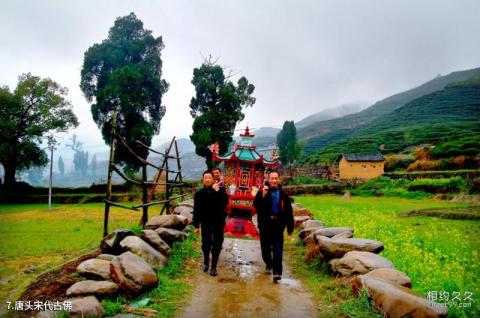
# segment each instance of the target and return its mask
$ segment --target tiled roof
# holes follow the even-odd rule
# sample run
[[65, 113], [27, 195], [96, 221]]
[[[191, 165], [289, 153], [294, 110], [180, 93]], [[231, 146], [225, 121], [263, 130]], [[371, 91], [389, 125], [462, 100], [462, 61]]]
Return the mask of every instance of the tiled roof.
[[343, 153], [342, 155], [347, 161], [354, 162], [383, 162], [384, 158], [382, 154], [380, 153]]
[[263, 157], [254, 149], [248, 148], [238, 148], [234, 150], [236, 151], [229, 152], [222, 156], [223, 155], [217, 155], [217, 158], [222, 161], [229, 160], [231, 159], [234, 154], [239, 161], [250, 162], [256, 162], [261, 158], [263, 159], [263, 163], [268, 164], [275, 164], [278, 162], [275, 160], [270, 160]]

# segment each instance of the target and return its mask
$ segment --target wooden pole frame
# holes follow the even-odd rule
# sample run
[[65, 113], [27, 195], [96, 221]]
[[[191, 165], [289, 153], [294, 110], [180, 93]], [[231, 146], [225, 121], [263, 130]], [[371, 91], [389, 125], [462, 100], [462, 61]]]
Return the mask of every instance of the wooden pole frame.
[[115, 139], [116, 131], [116, 122], [117, 112], [115, 109], [112, 114], [112, 122], [110, 142], [110, 147], [109, 162], [108, 171], [107, 184], [106, 195], [104, 215], [104, 220], [103, 235], [104, 237], [108, 235], [108, 224], [109, 218], [110, 204], [112, 196], [112, 176], [114, 164]]
[[[160, 213], [161, 215], [165, 209], [167, 214], [171, 212], [171, 201], [182, 198], [188, 194], [183, 194], [183, 180], [181, 170], [180, 156], [177, 142], [174, 136], [165, 153], [158, 152], [152, 149], [140, 141], [136, 141], [136, 143], [155, 153], [162, 155], [164, 158], [161, 166], [157, 166], [146, 160], [138, 156], [127, 144], [121, 137], [116, 134], [117, 112], [115, 109], [112, 114], [112, 126], [110, 140], [110, 151], [108, 169], [107, 185], [105, 203], [103, 237], [107, 236], [109, 232], [108, 230], [110, 206], [115, 206], [129, 210], [138, 211], [142, 207], [142, 216], [140, 222], [143, 229], [148, 221], [148, 208], [155, 205], [164, 204]], [[125, 181], [142, 187], [142, 204], [131, 207], [118, 203], [112, 202], [112, 180], [113, 172], [117, 173]], [[128, 177], [116, 167], [114, 161], [115, 149], [117, 140], [120, 147], [124, 147], [131, 156], [141, 163], [142, 169], [142, 180], [138, 181]], [[153, 201], [154, 192], [156, 185], [165, 185], [166, 193], [166, 199], [158, 201]], [[157, 177], [151, 183], [147, 179], [147, 165], [158, 169]], [[170, 170], [169, 167], [168, 159], [176, 159], [177, 166], [177, 170]], [[172, 196], [174, 187], [180, 187], [180, 194]], [[158, 182], [163, 172], [166, 177], [165, 182]], [[169, 173], [176, 173], [175, 177], [173, 181], [169, 180]], [[152, 186], [152, 194], [150, 200], [148, 194], [148, 186]], [[169, 155], [175, 145], [176, 156]]]

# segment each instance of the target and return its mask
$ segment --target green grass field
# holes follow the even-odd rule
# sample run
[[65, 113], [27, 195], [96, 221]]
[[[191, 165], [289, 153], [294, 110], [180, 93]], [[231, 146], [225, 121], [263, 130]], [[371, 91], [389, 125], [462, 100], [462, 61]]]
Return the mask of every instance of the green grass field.
[[[104, 203], [91, 203], [89, 204], [67, 205], [54, 205], [52, 210], [48, 211], [46, 204], [6, 205], [0, 205], [0, 299], [3, 303], [8, 300], [16, 300], [27, 286], [41, 273], [60, 265], [80, 255], [95, 250], [99, 245], [103, 232], [103, 215]], [[126, 228], [133, 228], [138, 225], [142, 213], [113, 207], [110, 213], [109, 229]], [[152, 209], [151, 214], [159, 213]]]
[[[473, 292], [473, 307], [469, 309], [450, 309], [452, 316], [465, 317], [475, 316], [479, 309], [480, 281], [480, 222], [476, 220], [454, 220], [423, 216], [401, 217], [400, 212], [429, 208], [467, 206], [467, 203], [456, 203], [427, 199], [407, 199], [392, 197], [352, 197], [349, 201], [334, 195], [296, 197], [296, 201], [315, 212], [315, 217], [324, 221], [327, 226], [352, 226], [355, 231], [355, 236], [379, 240], [385, 244], [385, 250], [381, 254], [394, 262], [398, 269], [407, 273], [413, 279], [413, 288], [424, 295], [429, 291]], [[27, 286], [41, 273], [56, 267], [67, 261], [97, 248], [102, 235], [103, 219], [103, 203], [56, 205], [51, 212], [43, 205], [0, 205], [0, 230], [2, 234], [0, 242], [0, 301], [16, 300]], [[321, 264], [304, 265], [303, 258], [304, 247], [289, 242], [285, 248], [291, 252], [294, 268], [318, 302], [325, 305], [321, 307], [326, 316], [371, 317], [372, 312], [364, 299], [354, 300], [348, 287], [331, 277]], [[146, 296], [152, 298], [147, 308], [158, 310], [164, 306], [157, 300], [178, 291], [188, 292], [188, 288], [176, 274], [169, 273], [170, 269], [179, 269], [178, 262], [182, 262], [193, 254], [187, 243], [185, 252], [179, 254], [179, 260], [160, 273], [166, 289], [159, 289]], [[115, 208], [111, 209], [110, 229], [137, 227], [141, 213]], [[111, 313], [119, 310], [120, 303], [114, 300], [104, 303]], [[168, 316], [174, 312], [169, 306], [161, 315]], [[157, 208], [150, 211], [150, 216], [158, 213]]]
[[[426, 296], [429, 291], [448, 291], [450, 295], [454, 292], [473, 292], [472, 308], [449, 308], [449, 314], [458, 317], [472, 317], [479, 313], [480, 305], [480, 222], [476, 220], [454, 220], [423, 216], [401, 217], [400, 213], [407, 210], [440, 207], [466, 206], [466, 204], [424, 199], [420, 200], [380, 197], [353, 197], [349, 200], [343, 200], [340, 196], [326, 195], [324, 196], [307, 196], [297, 197], [296, 201], [309, 208], [314, 212], [315, 218], [324, 221], [327, 226], [349, 226], [354, 228], [354, 237], [374, 239], [384, 243], [386, 249], [380, 254], [391, 260], [399, 270], [405, 272], [412, 280], [414, 289]], [[302, 266], [301, 270], [306, 273], [305, 277], [320, 276], [311, 279], [319, 279], [323, 274], [322, 269]], [[323, 283], [311, 284], [306, 284], [313, 288], [313, 294], [319, 294], [320, 299], [325, 301], [323, 291], [315, 291], [316, 287], [326, 288]], [[349, 313], [342, 309], [336, 308], [348, 316], [363, 316]], [[352, 306], [341, 305], [350, 310]], [[338, 287], [330, 286], [333, 290]]]

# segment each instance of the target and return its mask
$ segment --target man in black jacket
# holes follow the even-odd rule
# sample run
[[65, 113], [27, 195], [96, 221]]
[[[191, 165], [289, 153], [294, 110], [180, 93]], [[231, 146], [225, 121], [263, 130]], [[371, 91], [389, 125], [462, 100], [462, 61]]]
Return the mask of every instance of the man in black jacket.
[[217, 167], [212, 170], [212, 171], [214, 182], [214, 184], [219, 184], [220, 189], [221, 189], [225, 190], [225, 186], [221, 170], [221, 169]]
[[268, 181], [262, 190], [257, 193], [254, 202], [254, 206], [257, 212], [258, 224], [260, 232], [260, 240], [262, 257], [266, 265], [267, 272], [271, 272], [273, 268], [273, 277], [274, 283], [281, 279], [282, 272], [283, 242], [283, 234], [286, 226], [288, 235], [292, 234], [294, 226], [293, 212], [291, 205], [291, 200], [287, 193], [282, 189], [279, 183], [279, 172], [275, 170], [269, 173], [268, 177]]
[[195, 227], [195, 232], [198, 236], [200, 226], [201, 226], [202, 242], [202, 249], [204, 257], [203, 271], [207, 272], [209, 268], [210, 251], [212, 256], [210, 271], [210, 276], [216, 276], [217, 272], [216, 268], [218, 261], [224, 238], [224, 230], [226, 214], [225, 209], [228, 204], [228, 197], [224, 189], [221, 189], [218, 184], [214, 184], [213, 175], [211, 171], [205, 171], [202, 176], [203, 188], [197, 191], [194, 196], [193, 224]]

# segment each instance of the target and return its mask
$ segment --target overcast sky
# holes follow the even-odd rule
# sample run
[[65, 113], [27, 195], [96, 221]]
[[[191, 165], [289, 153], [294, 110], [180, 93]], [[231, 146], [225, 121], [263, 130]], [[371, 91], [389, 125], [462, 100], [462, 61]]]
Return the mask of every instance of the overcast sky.
[[395, 93], [414, 87], [441, 74], [480, 66], [480, 1], [417, 1], [370, 1], [362, 0], [340, 1], [155, 1], [151, 0], [119, 1], [41, 1], [1, 0], [0, 5], [0, 85], [16, 86], [18, 75], [25, 72], [52, 79], [69, 88], [69, 96], [81, 124], [75, 132], [81, 140], [92, 147], [103, 144], [100, 133], [91, 117], [90, 107], [79, 89], [80, 73], [84, 52], [91, 46], [106, 38], [115, 18], [134, 12], [155, 35], [163, 37], [165, 48], [162, 53], [164, 77], [171, 87], [162, 100], [167, 109], [156, 144], [173, 136], [186, 137], [191, 133], [192, 119], [189, 114], [189, 102], [194, 92], [191, 82], [193, 68], [201, 64], [203, 55], [211, 54], [240, 75], [245, 76], [255, 85], [256, 104], [246, 111], [246, 122], [252, 127], [279, 126], [286, 120], [298, 120], [312, 113], [345, 103], [361, 101], [374, 102]]

